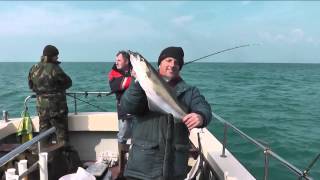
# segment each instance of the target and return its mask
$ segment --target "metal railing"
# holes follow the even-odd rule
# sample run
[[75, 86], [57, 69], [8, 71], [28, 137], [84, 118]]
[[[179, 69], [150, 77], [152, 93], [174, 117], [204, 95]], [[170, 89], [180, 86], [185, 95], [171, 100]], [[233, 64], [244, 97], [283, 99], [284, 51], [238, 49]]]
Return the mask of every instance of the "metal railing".
[[83, 92], [68, 92], [65, 94], [71, 97], [73, 97], [74, 101], [74, 114], [77, 114], [77, 100], [81, 101], [90, 105], [97, 108], [98, 109], [105, 111], [106, 111], [106, 110], [100, 107], [90, 103], [86, 101], [80, 100], [82, 99], [77, 98], [77, 95], [84, 95], [86, 97], [90, 94], [94, 94], [98, 96], [96, 97], [102, 97], [102, 95], [108, 96], [114, 93], [112, 92], [101, 92], [85, 91]]
[[40, 148], [40, 144], [39, 144], [41, 140], [49, 136], [53, 133], [56, 132], [56, 129], [57, 128], [53, 127], [49, 129], [42, 133], [41, 133], [30, 140], [26, 142], [0, 158], [0, 167], [1, 167], [22, 153], [28, 149], [33, 145], [38, 142], [39, 161], [38, 161], [33, 164], [28, 168], [21, 174], [20, 173], [20, 168], [19, 171], [19, 179], [21, 179], [38, 168], [39, 168], [40, 172], [39, 172], [41, 180], [46, 180], [48, 176], [47, 167], [47, 153], [42, 153]]
[[265, 157], [264, 170], [264, 180], [268, 180], [269, 170], [269, 156], [273, 157], [274, 158], [279, 161], [282, 165], [286, 167], [291, 171], [298, 177], [301, 179], [303, 178], [307, 180], [313, 180], [313, 178], [309, 176], [298, 168], [293, 165], [274, 152], [268, 147], [262, 144], [248, 135], [243, 132], [233, 125], [216, 114], [212, 112], [213, 117], [219, 121], [224, 124], [224, 128], [223, 145], [221, 157], [226, 157], [225, 152], [226, 147], [227, 143], [227, 131], [229, 127], [244, 138], [248, 140], [255, 145], [261, 149], [262, 149]]
[[48, 176], [47, 169], [47, 153], [45, 153], [41, 152], [40, 145], [40, 141], [54, 133], [55, 133], [56, 129], [55, 127], [51, 127], [51, 128], [40, 134], [36, 136], [32, 139], [26, 142], [0, 158], [0, 167], [1, 167], [22, 153], [28, 149], [33, 145], [38, 142], [39, 161], [38, 161], [33, 164], [28, 168], [21, 174], [20, 173], [20, 168], [19, 171], [19, 179], [21, 179], [38, 168], [39, 168], [40, 172], [39, 172], [41, 180], [46, 180]]
[[[307, 171], [302, 171], [298, 168], [293, 165], [274, 152], [268, 147], [262, 144], [248, 135], [243, 132], [233, 125], [216, 114], [212, 112], [214, 118], [215, 118], [224, 124], [223, 146], [222, 151], [221, 157], [227, 157], [225, 153], [225, 151], [227, 144], [227, 134], [228, 128], [230, 128], [243, 137], [243, 138], [248, 140], [255, 145], [261, 149], [262, 149], [265, 157], [264, 160], [264, 180], [268, 180], [269, 172], [269, 156], [274, 158], [277, 160], [295, 174], [297, 177], [306, 179], [307, 180], [312, 180], [314, 179], [304, 172], [309, 172]], [[77, 114], [77, 100], [84, 102], [90, 105], [99, 109], [101, 109], [101, 108], [88, 102], [82, 100], [77, 97], [77, 95], [85, 95], [86, 98], [89, 94], [94, 94], [100, 97], [103, 95], [108, 96], [114, 93], [112, 92], [89, 92], [85, 91], [83, 92], [67, 92], [66, 94], [74, 99], [74, 114]], [[35, 95], [31, 95], [26, 98], [25, 103], [25, 108], [27, 108], [27, 101], [31, 98], [35, 98], [36, 96]]]
[[[55, 127], [51, 127], [51, 128], [40, 134], [36, 136], [32, 139], [21, 145], [13, 150], [2, 157], [0, 159], [0, 167], [4, 165], [11, 160], [23, 152], [28, 149], [34, 144], [47, 137], [56, 131], [56, 129]], [[40, 148], [39, 151], [40, 153]]]
[[[113, 94], [115, 92], [100, 92], [88, 91], [85, 91], [81, 92], [67, 92], [66, 95], [72, 97], [74, 101], [74, 114], [76, 114], [78, 113], [77, 106], [77, 101], [81, 101], [87, 104], [91, 105], [91, 106], [104, 111], [108, 111], [96, 105], [92, 104], [91, 103], [78, 98], [77, 96], [80, 95], [84, 95], [86, 97], [91, 94], [97, 95], [97, 97], [108, 96]], [[29, 96], [28, 95], [25, 99], [24, 104], [26, 110], [28, 110], [28, 106], [27, 105], [28, 101], [32, 98], [36, 98], [36, 95], [34, 94]]]
[[[0, 167], [1, 167], [28, 149], [33, 145], [36, 143], [41, 143], [40, 142], [41, 140], [49, 136], [57, 130], [54, 126], [46, 131], [42, 133], [41, 133], [29, 141], [21, 145], [13, 150], [2, 157], [0, 159]], [[77, 100], [84, 102], [90, 105], [99, 109], [105, 110], [97, 106], [92, 104], [89, 102], [77, 98], [77, 95], [85, 95], [86, 98], [89, 94], [94, 94], [98, 96], [98, 97], [102, 97], [102, 95], [108, 96], [114, 93], [112, 92], [88, 92], [84, 91], [86, 92], [69, 92], [65, 94], [74, 98], [74, 113], [77, 114]], [[39, 164], [41, 167], [40, 156], [40, 151], [41, 153], [40, 145], [38, 144], [39, 157], [39, 161], [36, 162], [29, 168], [19, 176], [19, 180], [20, 179], [36, 169], [39, 168]], [[30, 99], [35, 98], [37, 98], [35, 94], [26, 97], [24, 101], [24, 107], [26, 112], [28, 109], [28, 103]], [[47, 176], [46, 172], [45, 174], [44, 174], [40, 172], [40, 176]], [[43, 177], [42, 177], [41, 179], [47, 179]], [[43, 168], [41, 168], [42, 170], [43, 172]]]

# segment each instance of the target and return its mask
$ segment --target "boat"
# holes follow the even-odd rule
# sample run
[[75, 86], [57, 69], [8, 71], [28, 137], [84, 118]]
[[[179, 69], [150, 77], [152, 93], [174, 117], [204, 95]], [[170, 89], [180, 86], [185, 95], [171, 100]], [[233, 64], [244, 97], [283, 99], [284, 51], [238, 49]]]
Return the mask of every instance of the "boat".
[[[299, 178], [308, 180], [313, 178], [308, 175], [308, 170], [301, 170], [285, 160], [270, 149], [246, 134], [236, 127], [213, 112], [212, 112], [215, 123], [219, 122], [224, 124], [224, 138], [221, 142], [206, 128], [192, 130], [189, 137], [194, 148], [190, 151], [189, 163], [190, 171], [186, 179], [230, 180], [255, 180], [256, 178], [249, 171], [227, 148], [227, 132], [230, 128], [239, 135], [257, 146], [265, 154], [264, 165], [264, 179], [269, 180], [269, 158], [273, 158], [277, 160]], [[74, 111], [68, 114], [69, 135], [71, 144], [78, 152], [82, 162], [92, 162], [87, 167], [86, 171], [99, 178], [106, 178], [113, 179], [112, 169], [114, 170], [116, 166], [118, 148], [117, 143], [118, 121], [116, 112], [78, 112], [77, 105], [80, 95], [87, 95], [94, 94], [99, 96], [112, 94], [108, 92], [68, 92], [67, 94], [73, 98], [74, 104]], [[44, 137], [50, 136], [56, 129], [52, 128], [43, 133], [39, 134], [39, 118], [36, 116], [31, 116], [34, 128], [33, 130], [36, 135], [33, 139], [23, 144], [17, 143], [16, 133], [22, 118], [11, 118], [3, 120], [0, 124], [0, 138], [1, 146], [0, 163], [1, 169], [0, 173], [3, 175], [9, 170], [3, 169], [9, 162], [13, 162], [17, 156], [38, 142]], [[43, 154], [39, 153], [39, 160], [19, 174], [14, 176], [20, 179], [27, 176], [31, 172], [39, 169], [40, 173], [40, 180], [48, 179], [47, 165], [40, 160]], [[95, 172], [98, 162], [101, 164], [101, 158], [109, 158], [106, 162], [110, 163], [103, 167], [104, 172]], [[31, 95], [25, 98], [25, 107], [27, 110], [29, 100], [36, 97]], [[107, 155], [108, 153], [109, 157], [102, 157]], [[7, 150], [7, 153], [2, 153]]]

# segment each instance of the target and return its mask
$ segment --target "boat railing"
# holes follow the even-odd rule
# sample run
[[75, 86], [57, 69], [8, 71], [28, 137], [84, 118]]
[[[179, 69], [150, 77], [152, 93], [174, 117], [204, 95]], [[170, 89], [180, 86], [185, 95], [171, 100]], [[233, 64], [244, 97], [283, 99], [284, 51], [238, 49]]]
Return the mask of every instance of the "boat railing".
[[[80, 101], [98, 109], [102, 110], [103, 111], [108, 111], [100, 107], [89, 102], [83, 100], [78, 97], [80, 95], [84, 95], [86, 98], [89, 95], [97, 95], [97, 97], [108, 96], [114, 93], [112, 92], [101, 92], [88, 91], [85, 91], [81, 92], [67, 92], [66, 95], [72, 98], [73, 98], [74, 108], [74, 114], [77, 114], [78, 112], [78, 101]], [[29, 96], [28, 95], [25, 99], [24, 104], [26, 110], [28, 110], [28, 106], [27, 105], [28, 101], [32, 98], [36, 98], [36, 95], [34, 94]]]
[[224, 119], [213, 112], [212, 113], [214, 118], [224, 124], [223, 142], [222, 143], [223, 147], [222, 148], [222, 152], [221, 157], [226, 157], [225, 151], [227, 144], [227, 134], [228, 128], [230, 128], [245, 139], [252, 143], [258, 147], [263, 150], [264, 156], [264, 180], [268, 180], [269, 172], [269, 157], [272, 157], [279, 161], [282, 165], [286, 167], [296, 175], [300, 179], [312, 180], [313, 178], [306, 174], [307, 171], [302, 171], [298, 168], [290, 163], [280, 156], [274, 152], [268, 147], [264, 145], [248, 135], [243, 132], [229, 122]]
[[[224, 124], [224, 132], [222, 145], [223, 145], [221, 157], [226, 157], [225, 151], [227, 144], [227, 134], [228, 128], [232, 129], [241, 136], [258, 147], [263, 150], [264, 156], [264, 180], [268, 180], [269, 174], [269, 158], [272, 157], [279, 161], [280, 163], [294, 173], [295, 173], [295, 175], [301, 179], [312, 180], [314, 179], [307, 174], [307, 170], [303, 171], [296, 167], [274, 152], [268, 147], [264, 145], [248, 135], [243, 132], [229, 122], [224, 119], [213, 112], [212, 113], [214, 118]], [[76, 96], [81, 95], [85, 95], [86, 98], [89, 94], [93, 94], [98, 96], [98, 97], [111, 95], [114, 92], [91, 92], [85, 91], [83, 92], [67, 92], [66, 94], [74, 99], [74, 114], [77, 114], [77, 100], [81, 101], [99, 109], [104, 110], [97, 106], [86, 101], [81, 100]], [[34, 95], [30, 95], [32, 96], [28, 96], [25, 100], [25, 108], [27, 108], [27, 101], [31, 98], [35, 98], [36, 96]]]
[[114, 93], [112, 92], [99, 92], [89, 91], [86, 91], [82, 92], [68, 92], [65, 94], [73, 98], [74, 100], [74, 114], [77, 114], [77, 100], [78, 100], [85, 103], [90, 105], [98, 109], [105, 111], [104, 109], [89, 102], [82, 100], [77, 97], [79, 95], [84, 95], [86, 98], [89, 94], [93, 94], [98, 96], [96, 97], [108, 96]]
[[22, 177], [26, 176], [29, 173], [33, 171], [39, 166], [40, 171], [40, 179], [44, 179], [46, 178], [41, 178], [43, 176], [47, 176], [47, 159], [46, 161], [47, 155], [48, 154], [41, 152], [40, 145], [40, 141], [45, 138], [49, 136], [54, 133], [55, 133], [56, 129], [55, 127], [51, 127], [51, 128], [39, 134], [30, 140], [19, 146], [13, 150], [2, 157], [0, 159], [0, 167], [1, 167], [22, 153], [28, 149], [33, 145], [37, 143], [38, 143], [39, 161], [30, 166], [31, 167], [24, 172], [24, 173], [19, 176], [19, 180]]

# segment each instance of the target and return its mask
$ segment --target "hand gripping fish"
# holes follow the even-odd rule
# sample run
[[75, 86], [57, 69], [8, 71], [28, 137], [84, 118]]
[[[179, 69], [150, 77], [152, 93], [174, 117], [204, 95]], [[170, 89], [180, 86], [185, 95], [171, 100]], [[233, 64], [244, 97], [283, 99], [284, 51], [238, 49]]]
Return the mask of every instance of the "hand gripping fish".
[[161, 78], [159, 74], [147, 60], [140, 54], [136, 52], [128, 51], [130, 55], [130, 61], [134, 70], [136, 74], [136, 78], [141, 86], [145, 92], [148, 99], [148, 104], [150, 109], [158, 111], [165, 113], [172, 114], [176, 119], [181, 119], [187, 114], [185, 109], [178, 101], [172, 89], [168, 85], [163, 78]]

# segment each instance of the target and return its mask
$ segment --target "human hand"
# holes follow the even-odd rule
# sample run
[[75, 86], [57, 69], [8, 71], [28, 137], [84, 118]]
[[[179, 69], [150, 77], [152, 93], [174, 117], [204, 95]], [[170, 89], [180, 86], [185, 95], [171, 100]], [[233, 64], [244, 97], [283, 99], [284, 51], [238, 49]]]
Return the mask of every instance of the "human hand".
[[199, 127], [203, 125], [203, 117], [199, 114], [195, 113], [191, 113], [189, 114], [188, 114], [182, 118], [182, 121], [188, 128], [190, 132], [193, 128]]

